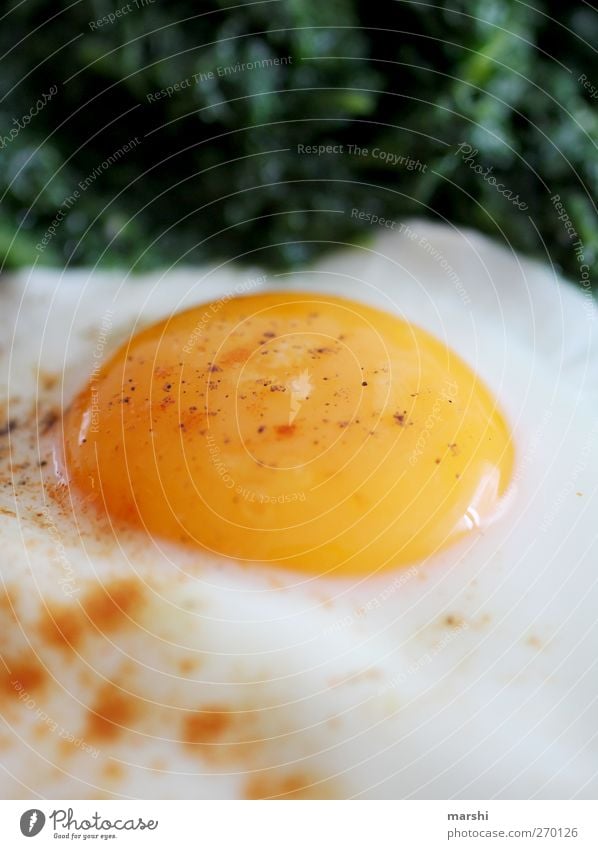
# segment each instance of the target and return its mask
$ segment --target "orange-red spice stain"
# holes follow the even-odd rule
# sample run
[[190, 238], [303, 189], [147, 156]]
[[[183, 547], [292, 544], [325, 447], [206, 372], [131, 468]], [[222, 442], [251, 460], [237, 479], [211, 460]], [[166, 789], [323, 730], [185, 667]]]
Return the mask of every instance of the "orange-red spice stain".
[[255, 711], [238, 710], [219, 705], [208, 705], [188, 715], [182, 725], [182, 742], [191, 752], [213, 762], [233, 761], [243, 761], [255, 754], [260, 742], [260, 735], [255, 733], [256, 715]]
[[115, 739], [122, 733], [130, 729], [131, 725], [139, 715], [139, 700], [134, 696], [122, 690], [113, 683], [108, 683], [102, 687], [92, 708], [89, 709], [85, 731], [83, 736], [87, 739], [95, 741], [110, 741]]
[[236, 365], [242, 365], [251, 357], [253, 352], [248, 348], [236, 348], [226, 352], [219, 360], [220, 367]]
[[4, 696], [18, 698], [20, 694], [31, 694], [39, 692], [47, 682], [47, 673], [43, 666], [32, 651], [26, 650], [16, 657], [10, 659], [2, 658], [0, 664], [0, 690]]
[[248, 800], [269, 799], [305, 800], [312, 799], [339, 799], [344, 797], [339, 792], [339, 788], [330, 780], [321, 780], [303, 773], [282, 774], [278, 772], [269, 772], [252, 776], [247, 782], [244, 789], [244, 798]]
[[[0, 614], [4, 619], [8, 620], [12, 623], [16, 623], [18, 620], [14, 608], [14, 601], [9, 592], [5, 591], [0, 591]], [[1, 507], [0, 512], [3, 512]]]
[[51, 606], [44, 613], [39, 624], [39, 634], [44, 643], [55, 648], [70, 651], [77, 647], [86, 633], [107, 633], [130, 623], [133, 614], [139, 607], [143, 599], [143, 586], [137, 579], [122, 579], [106, 585], [99, 585], [91, 590], [78, 602]]
[[184, 742], [192, 746], [216, 743], [230, 726], [233, 716], [226, 708], [212, 706], [193, 713], [186, 719], [184, 727]]
[[200, 660], [197, 658], [184, 658], [179, 661], [178, 668], [181, 674], [189, 674], [197, 670], [201, 664]]
[[108, 761], [103, 767], [102, 771], [105, 778], [111, 781], [121, 781], [124, 777], [125, 773], [122, 765], [113, 761]]
[[295, 433], [296, 429], [296, 425], [283, 424], [276, 427], [276, 432], [278, 436], [285, 437], [290, 437]]

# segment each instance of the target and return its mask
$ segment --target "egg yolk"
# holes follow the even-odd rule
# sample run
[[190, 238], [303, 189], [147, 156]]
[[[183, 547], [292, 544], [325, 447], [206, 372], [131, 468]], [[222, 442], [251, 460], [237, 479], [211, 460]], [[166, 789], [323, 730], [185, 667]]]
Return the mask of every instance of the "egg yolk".
[[278, 564], [312, 573], [368, 574], [425, 559], [486, 523], [495, 513], [512, 475], [513, 451], [509, 430], [491, 394], [474, 373], [449, 348], [423, 330], [377, 309], [341, 298], [299, 293], [273, 293], [223, 299], [178, 314], [137, 334], [117, 352], [74, 401], [64, 418], [65, 461], [70, 484], [118, 523], [144, 528], [152, 536], [191, 544], [229, 558]]

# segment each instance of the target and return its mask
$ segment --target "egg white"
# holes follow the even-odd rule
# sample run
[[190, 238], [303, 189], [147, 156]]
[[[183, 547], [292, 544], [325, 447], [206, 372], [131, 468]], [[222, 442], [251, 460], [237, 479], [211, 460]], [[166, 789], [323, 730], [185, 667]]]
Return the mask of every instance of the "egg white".
[[[518, 257], [478, 235], [415, 221], [398, 235], [385, 235], [372, 246], [332, 256], [312, 270], [276, 276], [228, 268], [177, 271], [131, 279], [110, 273], [34, 271], [5, 279], [0, 290], [2, 332], [0, 402], [14, 428], [0, 439], [0, 530], [3, 584], [13, 604], [0, 610], [5, 664], [24, 650], [40, 654], [50, 680], [39, 694], [2, 696], [3, 797], [235, 798], [253, 794], [377, 798], [594, 798], [598, 790], [596, 517], [598, 505], [598, 356], [595, 306], [551, 269]], [[247, 567], [178, 549], [136, 533], [120, 534], [53, 496], [53, 447], [59, 427], [48, 416], [67, 405], [96, 365], [134, 331], [177, 310], [227, 295], [282, 287], [344, 295], [394, 312], [443, 338], [488, 384], [512, 427], [518, 462], [507, 508], [493, 525], [427, 561], [371, 579], [331, 580], [269, 568]], [[49, 608], [77, 606], [87, 592], [127, 576], [143, 587], [143, 604], [108, 634], [89, 626], [73, 651], [39, 644], [39, 623]], [[111, 738], [89, 736], [89, 710], [110, 681], [136, 708]], [[195, 743], [181, 742], [181, 729], [197, 711], [220, 705], [231, 713], [225, 729]], [[68, 753], [62, 738], [73, 736]]]

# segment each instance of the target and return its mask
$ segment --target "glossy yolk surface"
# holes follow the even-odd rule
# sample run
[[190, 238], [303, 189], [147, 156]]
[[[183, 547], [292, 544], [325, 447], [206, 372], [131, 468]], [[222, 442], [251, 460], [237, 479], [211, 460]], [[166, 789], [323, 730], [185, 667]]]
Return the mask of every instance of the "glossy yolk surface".
[[145, 528], [153, 536], [191, 543], [219, 554], [248, 561], [271, 562], [315, 573], [367, 574], [423, 559], [483, 524], [495, 511], [512, 474], [513, 452], [509, 431], [491, 395], [475, 375], [455, 354], [429, 334], [384, 312], [341, 298], [295, 293], [280, 293], [225, 299], [181, 313], [136, 335], [120, 349], [75, 401], [64, 418], [65, 457], [70, 484], [116, 521]]

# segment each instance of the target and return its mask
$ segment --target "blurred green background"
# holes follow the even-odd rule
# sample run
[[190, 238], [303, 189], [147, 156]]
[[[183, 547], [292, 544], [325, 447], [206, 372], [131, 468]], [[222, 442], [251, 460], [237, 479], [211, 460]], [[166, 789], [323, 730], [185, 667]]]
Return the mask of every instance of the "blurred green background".
[[[1, 247], [5, 268], [31, 264], [119, 266], [134, 270], [227, 259], [282, 268], [303, 263], [340, 243], [365, 243], [380, 234], [380, 229], [350, 215], [355, 207], [399, 221], [415, 214], [477, 228], [530, 254], [549, 258], [576, 280], [580, 271], [571, 233], [582, 239], [585, 261], [592, 263], [598, 250], [595, 198], [598, 185], [598, 14], [586, 3], [535, 2], [535, 8], [515, 0], [454, 0], [434, 3], [345, 0], [272, 0], [245, 4], [106, 0], [74, 3], [29, 0], [5, 9], [0, 33], [3, 90], [0, 108]], [[519, 209], [456, 152], [461, 142], [476, 150], [475, 162], [492, 172], [527, 208]], [[299, 154], [298, 145], [343, 145], [343, 153]], [[568, 230], [550, 198], [557, 193], [572, 224]], [[369, 150], [365, 155], [349, 154], [349, 144]], [[409, 171], [407, 157], [423, 165]], [[155, 94], [178, 83], [176, 92]], [[376, 149], [396, 161], [372, 154]]]

